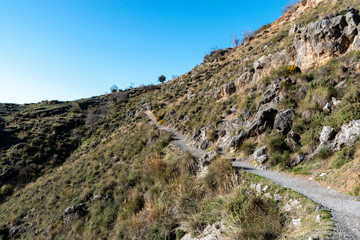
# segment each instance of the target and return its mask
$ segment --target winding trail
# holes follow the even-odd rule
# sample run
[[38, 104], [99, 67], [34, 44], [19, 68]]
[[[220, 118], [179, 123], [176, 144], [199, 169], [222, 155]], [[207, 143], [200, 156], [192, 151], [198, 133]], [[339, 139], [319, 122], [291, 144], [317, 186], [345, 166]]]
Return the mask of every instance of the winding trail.
[[[241, 160], [232, 161], [232, 166], [243, 170], [266, 178], [281, 186], [291, 189], [301, 194], [331, 211], [336, 227], [336, 235], [334, 239], [349, 239], [353, 240], [360, 239], [360, 203], [356, 198], [326, 187], [315, 182], [298, 177], [292, 176], [282, 173], [265, 170], [261, 170], [256, 168], [248, 162]], [[198, 158], [203, 156], [206, 152], [205, 150], [194, 148], [186, 141], [186, 137], [178, 133], [173, 129], [158, 125], [154, 116], [150, 111], [145, 111], [146, 114], [159, 129], [173, 134], [174, 138], [173, 145], [178, 148], [184, 151], [189, 151], [193, 156]]]

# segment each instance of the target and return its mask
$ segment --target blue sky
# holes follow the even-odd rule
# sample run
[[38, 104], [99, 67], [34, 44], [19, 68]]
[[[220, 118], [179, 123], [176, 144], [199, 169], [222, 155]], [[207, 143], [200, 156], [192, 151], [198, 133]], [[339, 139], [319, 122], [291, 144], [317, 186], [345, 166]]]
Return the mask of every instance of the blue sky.
[[103, 94], [114, 84], [123, 89], [128, 88], [132, 82], [136, 86], [143, 84], [156, 84], [158, 76], [163, 74], [169, 79], [174, 75], [181, 75], [202, 62], [204, 55], [210, 52], [212, 48], [222, 48], [231, 47], [231, 34], [239, 36], [243, 31], [254, 30], [277, 19], [281, 14], [281, 9], [289, 0], [266, 1], [198, 0], [175, 0], [169, 1], [141, 0], [0, 0], [0, 102], [27, 103], [45, 100], [71, 100]]

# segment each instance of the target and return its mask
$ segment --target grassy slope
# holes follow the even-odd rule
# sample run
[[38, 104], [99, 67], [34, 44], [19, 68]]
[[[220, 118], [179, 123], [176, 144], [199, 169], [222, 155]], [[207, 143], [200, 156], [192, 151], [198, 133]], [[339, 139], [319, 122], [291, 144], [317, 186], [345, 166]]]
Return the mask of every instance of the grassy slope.
[[[277, 71], [256, 86], [245, 85], [243, 91], [232, 95], [228, 100], [215, 102], [212, 92], [224, 83], [231, 81], [252, 67], [252, 62], [264, 54], [282, 49], [291, 43], [293, 37], [286, 34], [293, 23], [308, 23], [337, 9], [340, 10], [358, 1], [338, 1], [335, 9], [324, 3], [291, 23], [286, 21], [286, 17], [260, 29], [249, 44], [230, 49], [220, 57], [211, 54], [207, 59], [207, 64], [203, 64], [174, 80], [163, 85], [161, 89], [134, 97], [128, 104], [106, 105], [106, 115], [101, 122], [86, 128], [79, 148], [59, 167], [47, 167], [38, 179], [22, 188], [16, 189], [0, 206], [0, 225], [19, 226], [26, 223], [30, 230], [20, 235], [24, 238], [82, 239], [87, 238], [132, 239], [144, 238], [153, 239], [175, 239], [183, 234], [177, 227], [185, 226], [187, 231], [198, 233], [209, 224], [225, 219], [228, 237], [248, 236], [270, 234], [276, 237], [284, 235], [305, 239], [312, 233], [324, 233], [330, 222], [315, 223], [315, 204], [292, 192], [278, 187], [262, 179], [232, 170], [228, 161], [218, 159], [213, 163], [207, 176], [201, 181], [194, 176], [194, 161], [189, 155], [179, 152], [168, 145], [170, 139], [168, 135], [160, 133], [141, 116], [126, 118], [126, 112], [131, 109], [140, 109], [145, 102], [153, 111], [165, 119], [165, 124], [175, 126], [180, 131], [190, 135], [194, 130], [209, 124], [215, 127], [222, 118], [222, 113], [230, 113], [231, 106], [236, 105], [235, 116], [241, 116], [248, 110], [253, 110], [262, 92], [257, 90], [260, 84], [265, 85], [282, 73]], [[305, 151], [316, 144], [321, 126], [325, 120], [334, 127], [359, 116], [343, 116], [342, 112], [349, 112], [359, 100], [348, 92], [333, 92], [333, 87], [340, 78], [354, 79], [354, 75], [341, 72], [341, 66], [334, 61], [325, 66], [304, 74], [293, 76], [296, 81], [308, 89], [306, 97], [300, 100], [293, 93], [296, 89], [287, 89], [285, 85], [281, 90], [298, 103], [295, 107], [284, 101], [284, 107], [292, 107], [300, 113], [309, 106], [318, 112], [310, 119], [297, 118], [294, 124], [304, 139], [297, 152]], [[333, 114], [322, 114], [319, 106], [308, 105], [315, 95], [326, 99], [334, 96], [348, 99]], [[283, 194], [284, 201], [279, 203], [256, 197], [249, 184], [260, 182], [270, 185], [271, 191]], [[87, 213], [65, 225], [61, 216], [66, 207], [87, 203]], [[352, 164], [357, 165], [359, 153], [355, 153], [350, 160], [335, 160], [345, 165], [336, 165], [335, 174], [353, 172]], [[284, 206], [288, 200], [295, 198], [301, 202], [302, 208], [293, 209], [288, 220], [284, 221]], [[258, 141], [279, 142], [284, 140], [273, 132], [255, 139], [249, 139], [249, 144], [260, 145]], [[272, 157], [275, 165], [285, 167], [283, 152], [275, 152]], [[300, 217], [308, 220], [297, 230], [289, 220]], [[357, 60], [357, 52], [345, 56], [351, 63]], [[310, 162], [300, 167], [312, 172], [315, 167]], [[357, 87], [357, 81], [348, 81], [347, 89]], [[312, 75], [317, 77], [311, 84], [305, 80]], [[267, 42], [273, 43], [270, 48], [262, 49]], [[187, 99], [188, 93], [196, 93], [194, 98]], [[354, 182], [352, 178], [344, 178], [345, 182]], [[90, 200], [97, 195], [102, 196], [96, 201]], [[244, 223], [243, 216], [253, 220]], [[257, 213], [252, 219], [249, 211]], [[316, 158], [315, 165], [322, 161]], [[259, 222], [264, 231], [259, 231]]]

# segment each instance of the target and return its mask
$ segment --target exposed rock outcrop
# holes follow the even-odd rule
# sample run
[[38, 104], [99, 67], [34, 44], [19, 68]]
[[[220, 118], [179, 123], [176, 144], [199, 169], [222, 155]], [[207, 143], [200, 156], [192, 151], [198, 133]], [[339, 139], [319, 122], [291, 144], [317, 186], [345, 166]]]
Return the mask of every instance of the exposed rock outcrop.
[[296, 65], [302, 69], [307, 69], [315, 65], [320, 65], [332, 57], [345, 53], [353, 43], [358, 33], [359, 29], [360, 17], [357, 10], [353, 9], [349, 9], [346, 14], [334, 17], [327, 17], [315, 22], [311, 23], [305, 27], [298, 29], [298, 30], [293, 43], [296, 50]]
[[234, 81], [229, 83], [225, 84], [220, 87], [220, 88], [215, 91], [214, 96], [216, 99], [220, 99], [224, 97], [227, 97], [235, 93], [236, 89]]
[[355, 145], [356, 141], [360, 139], [360, 120], [352, 121], [348, 124], [347, 125], [343, 125], [341, 131], [336, 135], [333, 146], [334, 150], [339, 150], [343, 147], [351, 147]]
[[286, 134], [290, 131], [292, 124], [293, 121], [295, 117], [295, 113], [292, 109], [288, 109], [278, 113], [275, 118], [274, 127], [274, 128], [278, 130], [284, 134]]
[[268, 159], [268, 155], [266, 154], [267, 146], [263, 146], [259, 148], [255, 151], [254, 151], [253, 155], [253, 159], [260, 164], [261, 164], [265, 163]]
[[267, 127], [268, 127], [272, 128], [274, 124], [274, 120], [275, 116], [278, 112], [275, 108], [269, 108], [264, 110], [258, 111], [254, 118], [254, 120], [250, 122], [247, 128], [247, 132], [248, 132], [250, 136], [255, 136], [255, 135], [263, 133]]
[[296, 54], [295, 48], [292, 46], [290, 46], [281, 51], [265, 56], [260, 57], [258, 60], [254, 62], [253, 66], [255, 70], [255, 72], [253, 76], [253, 82], [255, 82], [259, 80], [273, 71], [284, 65], [291, 65], [295, 64]]
[[333, 128], [332, 128], [328, 126], [324, 126], [320, 135], [320, 139], [319, 139], [321, 143], [324, 143], [329, 141], [333, 139], [334, 138], [336, 133]]

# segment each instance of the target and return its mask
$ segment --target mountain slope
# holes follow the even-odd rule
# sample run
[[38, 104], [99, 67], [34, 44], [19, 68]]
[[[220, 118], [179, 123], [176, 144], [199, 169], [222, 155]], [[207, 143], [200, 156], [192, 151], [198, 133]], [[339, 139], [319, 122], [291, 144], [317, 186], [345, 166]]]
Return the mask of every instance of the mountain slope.
[[[291, 239], [308, 239], [312, 236], [327, 239], [335, 238], [331, 230], [335, 228], [328, 211], [317, 209], [317, 204], [294, 192], [276, 185], [262, 178], [232, 168], [230, 158], [245, 158], [260, 167], [295, 174], [301, 174], [346, 193], [359, 195], [359, 121], [359, 49], [360, 17], [357, 10], [358, 1], [308, 1], [300, 2], [273, 23], [262, 27], [237, 47], [217, 50], [204, 57], [204, 62], [189, 72], [169, 82], [155, 86], [145, 86], [102, 96], [71, 102], [48, 102], [26, 105], [1, 104], [0, 119], [1, 188], [0, 231], [1, 238], [46, 239], [186, 239], [205, 236], [210, 239], [281, 239], [286, 236]], [[153, 125], [146, 114], [154, 113], [160, 129]], [[185, 152], [183, 143], [192, 144], [193, 151]], [[172, 141], [174, 132], [181, 142]], [[170, 134], [166, 130], [173, 129]]]

